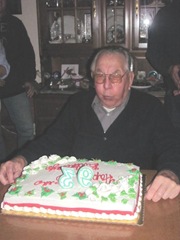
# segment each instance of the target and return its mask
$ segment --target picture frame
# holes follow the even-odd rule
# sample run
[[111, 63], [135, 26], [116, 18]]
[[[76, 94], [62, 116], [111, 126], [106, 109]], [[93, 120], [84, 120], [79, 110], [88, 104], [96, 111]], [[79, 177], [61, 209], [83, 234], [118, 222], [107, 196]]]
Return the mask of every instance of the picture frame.
[[67, 79], [71, 78], [72, 75], [79, 75], [79, 64], [62, 64], [61, 67], [61, 78], [63, 79]]
[[7, 8], [11, 14], [16, 14], [14, 15], [18, 14], [16, 15], [21, 14], [22, 14], [22, 11], [21, 0], [7, 0]]

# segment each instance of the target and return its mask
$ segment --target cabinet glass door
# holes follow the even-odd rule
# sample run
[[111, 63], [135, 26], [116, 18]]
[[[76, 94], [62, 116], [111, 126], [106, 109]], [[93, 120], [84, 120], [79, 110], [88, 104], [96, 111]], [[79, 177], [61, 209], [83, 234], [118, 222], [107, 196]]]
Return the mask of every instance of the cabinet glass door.
[[133, 33], [134, 39], [133, 43], [133, 47], [134, 49], [139, 48], [147, 48], [148, 36], [148, 29], [152, 22], [156, 14], [160, 9], [161, 8], [165, 6], [165, 0], [136, 0], [134, 1], [133, 12], [133, 26], [134, 24]]
[[92, 0], [47, 0], [46, 3], [47, 12], [47, 16], [49, 32], [49, 44], [59, 44], [66, 43], [64, 44], [84, 43], [88, 43], [92, 41], [92, 26], [91, 22]]
[[105, 38], [106, 44], [125, 44], [126, 39], [125, 28], [125, 0], [106, 0], [106, 17], [105, 15], [106, 22], [105, 27], [106, 25], [105, 34]]

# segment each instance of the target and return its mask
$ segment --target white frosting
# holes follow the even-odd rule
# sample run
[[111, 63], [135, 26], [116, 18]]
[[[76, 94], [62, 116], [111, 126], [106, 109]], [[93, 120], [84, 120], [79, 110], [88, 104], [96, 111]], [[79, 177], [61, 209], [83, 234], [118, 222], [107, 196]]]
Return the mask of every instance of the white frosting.
[[[78, 160], [74, 157], [67, 157], [61, 158], [57, 155], [51, 155], [50, 157], [44, 156], [24, 168], [22, 177], [17, 179], [16, 183], [12, 185], [6, 194], [2, 203], [1, 207], [6, 210], [40, 213], [62, 216], [67, 216], [89, 218], [117, 220], [132, 220], [136, 218], [141, 209], [142, 195], [142, 177], [138, 167], [132, 164], [126, 164], [111, 162], [94, 161]], [[70, 189], [61, 188], [58, 182], [59, 178], [62, 174], [61, 167], [74, 168], [77, 175], [81, 166], [87, 166], [92, 168], [94, 172], [94, 176], [92, 182], [92, 186], [85, 188], [80, 185], [77, 180], [77, 177], [73, 177], [74, 187]], [[136, 209], [135, 213], [132, 212]]]

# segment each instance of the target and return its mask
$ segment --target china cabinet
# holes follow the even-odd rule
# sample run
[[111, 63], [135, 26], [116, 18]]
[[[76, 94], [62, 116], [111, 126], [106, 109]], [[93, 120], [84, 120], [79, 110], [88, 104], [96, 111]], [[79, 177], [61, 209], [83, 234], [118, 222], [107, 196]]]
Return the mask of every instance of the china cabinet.
[[94, 49], [106, 45], [112, 44], [123, 45], [131, 51], [137, 60], [136, 67], [141, 69], [146, 68], [145, 54], [144, 54], [147, 46], [148, 32], [148, 28], [158, 10], [164, 6], [166, 0], [37, 0], [40, 52], [42, 77], [44, 83], [44, 73], [48, 72], [61, 71], [61, 64], [79, 64], [79, 72], [84, 75], [86, 72], [88, 61]]

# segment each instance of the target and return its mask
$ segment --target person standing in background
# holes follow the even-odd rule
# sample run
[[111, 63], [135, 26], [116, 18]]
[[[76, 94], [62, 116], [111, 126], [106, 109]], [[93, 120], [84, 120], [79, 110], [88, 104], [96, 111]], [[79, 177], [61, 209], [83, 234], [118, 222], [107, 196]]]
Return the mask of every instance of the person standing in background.
[[[0, 43], [0, 87], [3, 87], [5, 83], [5, 80], [4, 80], [8, 75], [10, 71], [10, 66], [8, 62], [7, 61], [4, 47], [1, 41]], [[5, 145], [2, 137], [1, 127], [0, 129], [0, 154], [2, 154], [1, 157], [5, 157], [4, 154]], [[1, 101], [0, 103], [0, 112], [1, 110]]]
[[[36, 90], [34, 86], [36, 74], [35, 61], [35, 56], [34, 51], [26, 30], [23, 24], [17, 17], [13, 16], [8, 12], [7, 5], [7, 0], [0, 0], [0, 38], [4, 46], [6, 54], [7, 60], [10, 65], [10, 72], [8, 76], [4, 79], [4, 85], [0, 89], [0, 99], [4, 104], [16, 129], [18, 138], [18, 148], [22, 147], [26, 142], [33, 139], [33, 123], [31, 110], [30, 105], [29, 97], [32, 97]], [[0, 162], [4, 161], [6, 154], [5, 148], [2, 148], [0, 155]], [[0, 137], [2, 138], [2, 134]]]
[[168, 113], [170, 117], [172, 122], [178, 131], [180, 131], [180, 0], [172, 0], [169, 4], [160, 10], [155, 17], [153, 22], [149, 29], [148, 42], [148, 46], [146, 54], [147, 59], [154, 69], [160, 73], [163, 77], [164, 82], [166, 90], [165, 101], [165, 106]]

